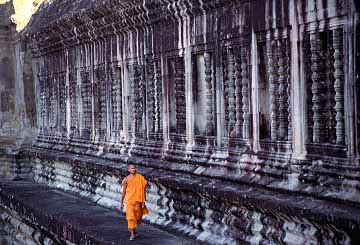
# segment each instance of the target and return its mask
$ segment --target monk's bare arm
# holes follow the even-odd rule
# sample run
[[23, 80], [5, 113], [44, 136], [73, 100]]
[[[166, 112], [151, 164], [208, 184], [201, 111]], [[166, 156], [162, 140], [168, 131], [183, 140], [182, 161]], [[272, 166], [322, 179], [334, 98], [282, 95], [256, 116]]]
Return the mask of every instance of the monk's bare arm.
[[125, 177], [122, 183], [123, 188], [120, 204], [120, 211], [122, 211], [125, 197], [126, 193], [127, 183], [127, 177]]
[[144, 189], [145, 195], [145, 199], [143, 203], [141, 204], [142, 208], [145, 208], [146, 196], [146, 190], [148, 187], [148, 183], [146, 179], [144, 177], [145, 184]]

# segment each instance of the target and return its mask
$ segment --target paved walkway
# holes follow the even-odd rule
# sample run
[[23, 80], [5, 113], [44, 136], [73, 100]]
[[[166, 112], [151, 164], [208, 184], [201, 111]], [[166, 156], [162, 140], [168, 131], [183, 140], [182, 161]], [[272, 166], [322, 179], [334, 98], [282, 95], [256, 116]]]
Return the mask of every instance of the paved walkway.
[[140, 237], [135, 241], [129, 241], [129, 234], [125, 217], [118, 212], [97, 205], [74, 194], [51, 188], [45, 185], [29, 182], [17, 181], [11, 182], [0, 182], [0, 201], [2, 205], [11, 206], [22, 216], [53, 230], [51, 231], [58, 234], [67, 234], [68, 237], [85, 237], [96, 244], [149, 244], [153, 245], [160, 244], [164, 245], [169, 244], [173, 245], [180, 244], [186, 245], [197, 244], [197, 242], [171, 234], [147, 224], [142, 224], [139, 229]]

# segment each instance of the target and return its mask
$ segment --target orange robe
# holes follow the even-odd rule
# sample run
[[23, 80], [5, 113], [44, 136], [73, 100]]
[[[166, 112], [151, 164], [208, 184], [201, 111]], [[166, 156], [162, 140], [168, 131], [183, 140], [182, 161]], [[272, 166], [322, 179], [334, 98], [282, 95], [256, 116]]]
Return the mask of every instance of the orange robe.
[[137, 173], [135, 175], [127, 179], [127, 183], [125, 200], [126, 204], [126, 218], [128, 222], [128, 229], [136, 229], [139, 224], [141, 224], [142, 216], [149, 213], [146, 207], [142, 208], [142, 203], [145, 203], [146, 197], [145, 189], [147, 185], [147, 182], [143, 176]]

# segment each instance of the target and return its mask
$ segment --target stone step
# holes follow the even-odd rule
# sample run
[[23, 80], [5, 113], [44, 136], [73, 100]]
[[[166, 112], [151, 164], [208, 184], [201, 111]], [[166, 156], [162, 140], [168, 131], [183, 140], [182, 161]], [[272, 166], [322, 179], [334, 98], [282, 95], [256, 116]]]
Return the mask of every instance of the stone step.
[[127, 223], [124, 216], [117, 211], [108, 209], [94, 204], [94, 203], [73, 194], [69, 193], [41, 184], [25, 181], [0, 181], [0, 205], [4, 208], [12, 212], [16, 212], [23, 222], [32, 227], [39, 227], [46, 232], [48, 237], [52, 238], [52, 243], [97, 244], [179, 244], [185, 245], [188, 244], [199, 244], [199, 243], [183, 237], [169, 233], [147, 224], [142, 224], [138, 230], [141, 235], [136, 241], [129, 241], [129, 233], [127, 229]]

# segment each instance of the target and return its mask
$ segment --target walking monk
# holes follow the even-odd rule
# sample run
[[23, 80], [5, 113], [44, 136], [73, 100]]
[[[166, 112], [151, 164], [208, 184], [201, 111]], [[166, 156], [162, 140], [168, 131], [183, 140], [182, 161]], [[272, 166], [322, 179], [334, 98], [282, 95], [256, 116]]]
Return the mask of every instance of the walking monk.
[[136, 165], [129, 165], [128, 170], [130, 174], [126, 177], [124, 179], [122, 183], [123, 189], [120, 205], [120, 211], [124, 210], [123, 209], [124, 201], [125, 198], [126, 204], [126, 217], [128, 224], [128, 228], [131, 234], [130, 238], [131, 242], [134, 239], [139, 236], [136, 231], [139, 224], [141, 224], [142, 216], [149, 213], [145, 205], [146, 195], [145, 190], [147, 186], [147, 182], [144, 177], [136, 172]]

